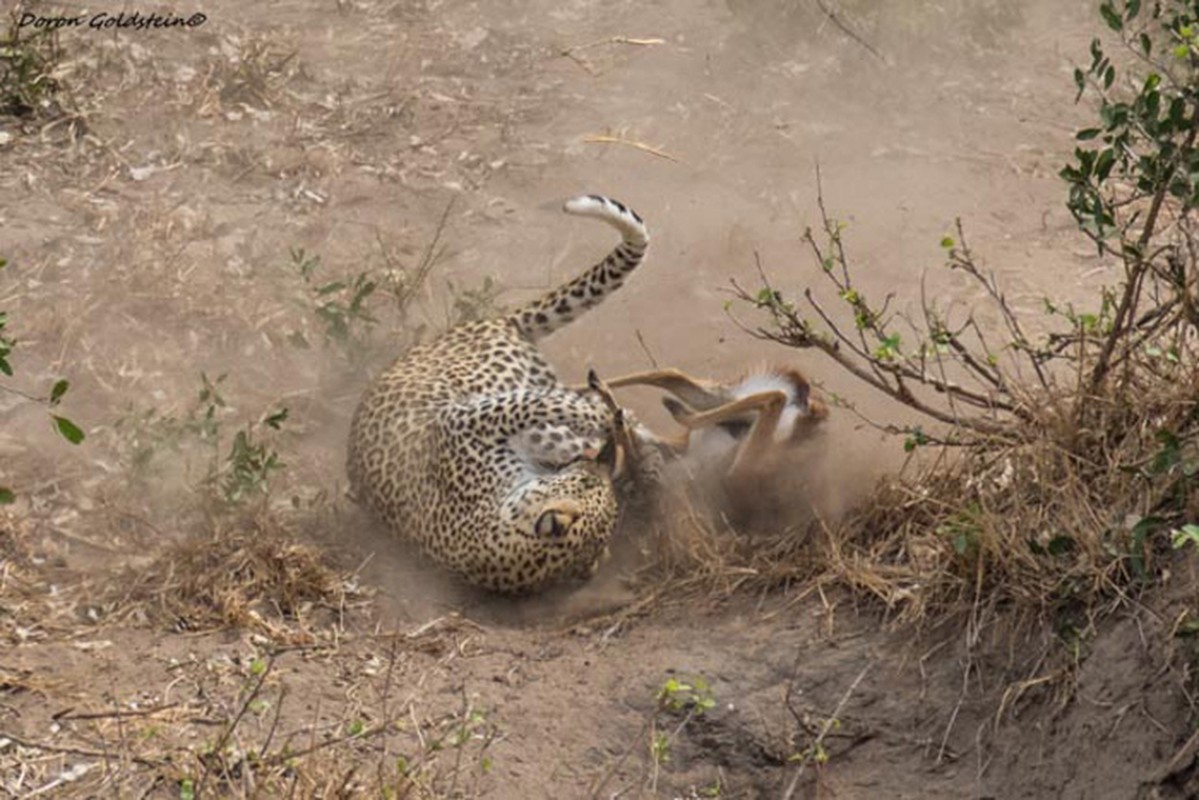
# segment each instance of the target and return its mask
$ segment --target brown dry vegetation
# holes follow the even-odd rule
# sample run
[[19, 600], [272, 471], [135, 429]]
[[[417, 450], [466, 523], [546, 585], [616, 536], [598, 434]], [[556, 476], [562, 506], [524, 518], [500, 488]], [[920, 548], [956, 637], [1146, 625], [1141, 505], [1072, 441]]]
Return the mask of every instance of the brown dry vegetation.
[[[187, 30], [23, 32], [0, 53], [0, 253], [0, 305], [16, 343], [0, 397], [0, 483], [16, 495], [0, 512], [0, 795], [162, 797], [1190, 797], [1198, 791], [1196, 548], [1175, 550], [1136, 522], [1169, 509], [1169, 526], [1195, 519], [1188, 473], [1151, 470], [1167, 429], [1190, 448], [1197, 383], [1193, 362], [1124, 356], [1103, 385], [1089, 382], [1104, 346], [1038, 315], [1045, 296], [1089, 309], [1129, 264], [1088, 248], [1061, 202], [1060, 167], [1092, 109], [1071, 106], [1070, 70], [1096, 29], [1086, 3], [542, 3], [503, 10], [472, 2], [350, 2], [205, 5], [206, 23]], [[797, 361], [841, 404], [826, 429], [752, 495], [728, 495], [713, 464], [680, 465], [661, 521], [629, 523], [611, 565], [592, 583], [520, 601], [480, 594], [441, 575], [341, 499], [345, 421], [367, 379], [410, 343], [555, 283], [605, 246], [601, 236], [536, 209], [580, 189], [612, 192], [643, 212], [656, 239], [651, 260], [626, 291], [546, 345], [569, 380], [592, 364], [609, 376], [656, 361], [723, 378], [762, 358]], [[1067, 342], [1043, 381], [1020, 347], [981, 372], [1000, 376], [982, 404], [940, 402], [946, 385], [968, 386], [970, 362], [938, 363], [930, 390], [906, 396], [870, 344], [854, 360], [852, 318], [868, 300], [819, 320], [849, 332], [841, 351], [819, 346], [801, 308], [805, 290], [830, 310], [847, 289], [819, 265], [834, 252], [839, 279], [917, 323], [968, 315], [980, 339]], [[921, 428], [914, 456], [872, 424], [915, 434], [913, 406], [953, 425]], [[815, 160], [847, 220], [835, 220], [811, 184]], [[88, 438], [71, 448], [47, 420], [48, 412], [76, 421]], [[937, 245], [960, 214], [977, 251]], [[732, 277], [743, 301], [729, 321], [720, 290]], [[630, 395], [641, 417], [668, 424], [647, 395]], [[1166, 208], [1167, 233], [1187, 237], [1182, 212]], [[41, 15], [76, 13], [44, 2], [23, 4]], [[936, 440], [966, 437], [969, 447], [932, 451]], [[65, 376], [71, 388], [47, 408], [52, 385]], [[817, 234], [801, 241], [796, 220], [811, 220]], [[954, 269], [913, 269], [948, 258]]]

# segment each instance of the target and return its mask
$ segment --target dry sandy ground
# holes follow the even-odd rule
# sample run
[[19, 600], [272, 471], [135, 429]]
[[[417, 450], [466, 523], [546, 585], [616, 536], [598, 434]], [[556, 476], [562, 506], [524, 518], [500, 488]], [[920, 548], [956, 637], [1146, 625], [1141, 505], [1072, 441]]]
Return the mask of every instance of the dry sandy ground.
[[[926, 290], [963, 305], [980, 299], [942, 269], [938, 242], [958, 216], [1019, 309], [1035, 314], [1043, 296], [1082, 297], [1115, 274], [1074, 235], [1056, 172], [1087, 109], [1074, 106], [1070, 71], [1093, 33], [1093, 12], [1082, 2], [841, 3], [842, 17], [877, 54], [843, 32], [812, 3], [735, 0], [466, 2], [462, 1], [204, 3], [205, 25], [164, 31], [64, 30], [62, 80], [87, 126], [7, 123], [0, 156], [0, 302], [20, 340], [15, 385], [35, 394], [60, 375], [73, 381], [65, 409], [90, 435], [76, 450], [56, 438], [38, 404], [0, 393], [0, 481], [20, 494], [0, 533], [0, 792], [15, 796], [245, 794], [378, 795], [406, 769], [419, 780], [411, 796], [562, 797], [1111, 798], [1188, 796], [1189, 764], [1187, 703], [1168, 635], [1181, 596], [1127, 607], [1096, 630], [1082, 621], [1078, 660], [1055, 672], [1062, 631], [1013, 638], [963, 622], [914, 636], [839, 593], [673, 598], [622, 577], [641, 562], [635, 531], [593, 586], [526, 601], [498, 600], [454, 585], [340, 501], [347, 418], [368, 377], [388, 363], [415, 326], [443, 327], [465, 291], [487, 308], [486, 278], [504, 289], [495, 302], [511, 305], [561, 280], [610, 247], [610, 231], [560, 216], [557, 202], [580, 191], [610, 193], [642, 212], [654, 236], [650, 260], [623, 292], [544, 346], [568, 380], [592, 365], [608, 376], [658, 363], [725, 378], [764, 358], [793, 362], [875, 415], [890, 411], [811, 355], [776, 351], [742, 333], [724, 309], [729, 278], [754, 285], [756, 256], [779, 287], [794, 292], [819, 280], [797, 237], [814, 216], [818, 163], [829, 208], [845, 221], [863, 285], [910, 305]], [[245, 618], [240, 628], [160, 614], [154, 592], [123, 591], [143, 577], [167, 595], [199, 569], [168, 548], [219, 525], [194, 510], [206, 447], [158, 418], [182, 419], [194, 408], [201, 375], [220, 376], [222, 448], [239, 427], [284, 404], [291, 416], [274, 442], [288, 466], [275, 482], [273, 511], [354, 579], [302, 599], [287, 623]], [[814, 502], [835, 515], [902, 458], [901, 447], [839, 413], [806, 463]], [[384, 285], [371, 299], [378, 324], [352, 323], [350, 342], [330, 342], [291, 253], [319, 255], [318, 283], [370, 273]], [[701, 716], [654, 707], [669, 678], [707, 680], [716, 705]], [[428, 255], [434, 270], [401, 319], [393, 297]], [[652, 425], [668, 422], [648, 392], [629, 399]], [[247, 753], [278, 757], [275, 772], [235, 765]], [[294, 645], [263, 671], [269, 643]], [[205, 748], [236, 751], [221, 763], [199, 755]]]

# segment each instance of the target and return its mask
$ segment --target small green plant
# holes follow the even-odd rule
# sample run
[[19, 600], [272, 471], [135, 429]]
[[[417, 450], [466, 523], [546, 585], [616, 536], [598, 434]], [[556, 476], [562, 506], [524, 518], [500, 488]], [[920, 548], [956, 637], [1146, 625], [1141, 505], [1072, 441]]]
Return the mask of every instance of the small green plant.
[[956, 554], [961, 557], [972, 557], [977, 554], [980, 547], [983, 530], [980, 524], [981, 510], [976, 503], [971, 503], [968, 507], [961, 510], [937, 527], [937, 533], [949, 539]]
[[278, 432], [288, 416], [288, 409], [284, 408], [269, 414], [257, 425], [248, 425], [235, 434], [231, 448], [218, 474], [219, 485], [223, 497], [229, 504], [236, 504], [253, 495], [266, 493], [270, 476], [285, 467], [278, 454], [259, 432], [262, 426]]
[[497, 301], [504, 290], [490, 277], [485, 277], [479, 286], [474, 288], [454, 284], [452, 280], [446, 279], [446, 285], [451, 304], [447, 319], [447, 326], [452, 327], [460, 324], [488, 319], [499, 315], [504, 309]]
[[141, 474], [150, 468], [158, 456], [168, 451], [178, 456], [186, 445], [194, 441], [216, 451], [221, 424], [218, 414], [227, 406], [219, 388], [227, 377], [224, 373], [213, 380], [205, 373], [200, 373], [201, 387], [195, 401], [183, 416], [164, 414], [157, 409], [138, 411], [131, 410], [115, 422], [114, 429], [120, 437], [120, 445], [124, 456], [135, 473]]
[[831, 713], [816, 715], [793, 705], [797, 687], [794, 681], [788, 684], [784, 704], [798, 725], [797, 734], [805, 734], [807, 743], [787, 757], [787, 761], [797, 766], [783, 795], [788, 798], [793, 797], [806, 769], [810, 766], [818, 768], [829, 762], [831, 755], [824, 742], [827, 738], [842, 727], [841, 716], [848, 702], [872, 667], [872, 663], [867, 663], [845, 691]]
[[[692, 719], [716, 707], [715, 695], [708, 683], [701, 677], [682, 679], [671, 677], [666, 680], [654, 695], [654, 705], [640, 731], [618, 759], [596, 778], [588, 793], [588, 797], [601, 797], [605, 788], [633, 751], [634, 747], [644, 742], [648, 748], [651, 766], [651, 773], [647, 782], [650, 795], [656, 794], [659, 775], [662, 766], [670, 760], [673, 743]], [[662, 729], [667, 715], [682, 716], [677, 725], [667, 731]]]
[[[0, 390], [44, 405], [50, 413], [50, 419], [57, 433], [73, 445], [79, 445], [86, 437], [82, 429], [70, 419], [55, 412], [70, 388], [70, 383], [65, 379], [59, 379], [53, 384], [47, 397], [32, 396], [4, 384], [0, 384]], [[10, 379], [15, 373], [9, 358], [17, 344], [16, 340], [8, 336], [5, 331], [8, 321], [7, 313], [0, 310], [0, 375]], [[16, 498], [14, 490], [9, 487], [0, 485], [0, 505], [12, 504]], [[7, 261], [0, 257], [0, 269], [7, 267]]]
[[[714, 694], [706, 680], [699, 676], [688, 679], [679, 679], [672, 677], [666, 680], [656, 694], [655, 712], [651, 717], [649, 731], [649, 749], [652, 766], [650, 782], [650, 792], [656, 795], [658, 778], [661, 767], [670, 760], [672, 743], [693, 718], [715, 708], [716, 702]], [[682, 715], [682, 719], [669, 731], [659, 730], [662, 714]]]
[[[815, 740], [810, 744], [800, 751], [791, 755], [787, 759], [789, 763], [796, 763], [820, 765], [826, 764], [830, 758], [829, 754], [822, 740]], [[828, 730], [835, 731], [840, 728], [840, 720], [832, 719]]]
[[[317, 281], [317, 274], [322, 268], [320, 257], [301, 248], [292, 248], [290, 252], [291, 266], [300, 277], [306, 289], [305, 304], [322, 323], [326, 339], [343, 346], [362, 342], [377, 320], [368, 310], [368, 302], [378, 287], [377, 282], [365, 271], [347, 280]], [[310, 346], [302, 333], [297, 331], [290, 337], [297, 346]]]
[[495, 766], [489, 750], [499, 735], [499, 729], [490, 722], [486, 713], [472, 704], [463, 692], [462, 705], [459, 711], [435, 722], [427, 729], [417, 722], [416, 734], [421, 745], [419, 751], [410, 758], [400, 757], [396, 759], [397, 796], [404, 797], [415, 788], [419, 787], [433, 796], [476, 796], [470, 792], [458, 793], [463, 777], [478, 786]]
[[236, 506], [253, 496], [266, 494], [271, 476], [286, 467], [271, 442], [272, 434], [281, 430], [290, 413], [286, 407], [266, 413], [259, 421], [245, 425], [235, 432], [227, 452], [222, 448], [222, 435], [228, 406], [221, 388], [228, 374], [222, 374], [213, 379], [206, 373], [200, 373], [201, 386], [192, 405], [180, 416], [160, 413], [157, 409], [129, 412], [114, 424], [124, 456], [136, 474], [143, 474], [153, 468], [164, 455], [181, 461], [188, 466], [187, 453], [194, 445], [208, 455], [201, 484], [212, 487], [224, 502]]
[[702, 677], [695, 677], [688, 681], [671, 678], [666, 681], [657, 694], [657, 701], [660, 709], [675, 712], [687, 711], [701, 714], [715, 707], [715, 697], [708, 683]]

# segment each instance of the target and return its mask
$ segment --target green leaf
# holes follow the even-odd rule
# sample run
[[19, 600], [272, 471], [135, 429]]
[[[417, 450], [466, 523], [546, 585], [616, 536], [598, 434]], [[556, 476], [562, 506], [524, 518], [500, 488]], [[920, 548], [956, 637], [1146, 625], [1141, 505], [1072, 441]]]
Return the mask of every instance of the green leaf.
[[1172, 52], [1175, 58], [1179, 59], [1183, 59], [1187, 58], [1190, 52], [1190, 46], [1186, 44], [1179, 44], [1174, 48]]
[[6, 376], [10, 377], [13, 375], [13, 371], [9, 363], [6, 358], [0, 356], [0, 372], [4, 373]]
[[881, 360], [888, 361], [893, 360], [898, 353], [898, 349], [900, 344], [900, 334], [896, 333], [884, 338], [874, 354], [875, 357]]
[[777, 304], [781, 298], [778, 292], [768, 288], [762, 288], [758, 293], [756, 301], [759, 305], [770, 305]]
[[952, 237], [948, 236], [944, 236], [940, 241], [940, 246], [944, 249], [948, 250], [955, 247], [955, 241]]
[[60, 435], [72, 444], [79, 445], [85, 438], [85, 434], [77, 425], [70, 420], [64, 417], [52, 415], [52, 418]]
[[1102, 130], [1098, 128], [1089, 128], [1081, 130], [1076, 133], [1076, 140], [1083, 141], [1090, 140], [1096, 138]]
[[1115, 11], [1110, 2], [1106, 2], [1101, 5], [1099, 10], [1101, 15], [1109, 27], [1114, 31], [1122, 31], [1124, 22], [1120, 15]]
[[1047, 550], [1050, 555], [1057, 556], [1072, 552], [1076, 549], [1076, 543], [1073, 538], [1065, 535], [1059, 535], [1054, 537], [1049, 541]]
[[1181, 549], [1189, 544], [1199, 549], [1199, 525], [1189, 523], [1171, 532], [1171, 541], [1174, 549]]
[[269, 416], [264, 420], [265, 424], [275, 430], [281, 429], [281, 423], [287, 420], [289, 415], [289, 409], [284, 407]]
[[55, 383], [52, 389], [49, 400], [50, 405], [54, 406], [58, 404], [66, 393], [70, 386], [69, 381], [62, 379]]
[[0, 505], [9, 505], [15, 503], [16, 495], [9, 487], [0, 486]]

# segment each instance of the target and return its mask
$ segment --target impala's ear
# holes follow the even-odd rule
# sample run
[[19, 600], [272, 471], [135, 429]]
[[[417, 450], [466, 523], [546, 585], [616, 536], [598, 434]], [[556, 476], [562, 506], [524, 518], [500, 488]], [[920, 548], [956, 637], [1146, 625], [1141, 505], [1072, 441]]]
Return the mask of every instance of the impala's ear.
[[795, 389], [795, 394], [796, 404], [801, 410], [806, 415], [811, 413], [811, 389], [810, 385], [805, 379], [797, 383]]
[[664, 407], [678, 423], [689, 427], [689, 421], [695, 412], [686, 405], [675, 398], [667, 396], [662, 398], [661, 402]]

